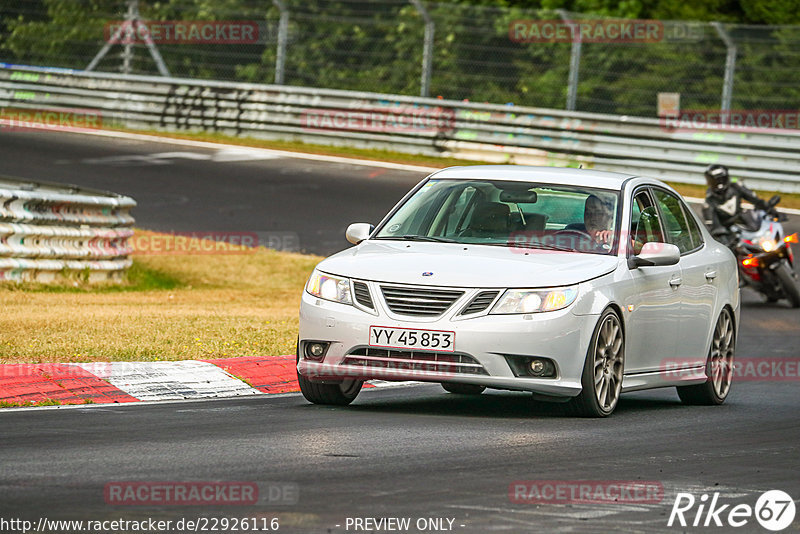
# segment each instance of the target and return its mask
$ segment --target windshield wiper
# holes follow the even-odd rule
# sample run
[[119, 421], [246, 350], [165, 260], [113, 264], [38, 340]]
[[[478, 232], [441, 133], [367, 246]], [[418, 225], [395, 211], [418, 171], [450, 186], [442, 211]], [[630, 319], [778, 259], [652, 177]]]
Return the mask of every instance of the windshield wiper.
[[413, 241], [438, 242], [451, 243], [457, 243], [457, 241], [452, 239], [441, 237], [432, 236], [416, 235], [405, 235], [401, 236], [380, 236], [373, 239], [399, 239]]
[[534, 243], [524, 242], [520, 243], [514, 242], [506, 242], [501, 244], [508, 247], [529, 248], [534, 249], [551, 250], [569, 252], [582, 252], [580, 250], [568, 247], [564, 247], [551, 244], [541, 243]]
[[434, 236], [414, 235], [403, 235], [402, 239], [406, 240], [417, 241], [440, 242], [451, 243], [456, 243], [457, 241], [453, 239], [441, 237]]

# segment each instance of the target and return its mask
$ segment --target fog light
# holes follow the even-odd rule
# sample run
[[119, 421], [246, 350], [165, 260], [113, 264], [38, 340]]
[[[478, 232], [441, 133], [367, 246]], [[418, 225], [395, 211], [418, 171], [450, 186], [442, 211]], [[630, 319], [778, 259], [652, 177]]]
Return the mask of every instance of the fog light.
[[530, 373], [534, 376], [543, 376], [546, 370], [546, 366], [544, 361], [537, 359], [532, 359], [529, 364]]
[[305, 348], [305, 354], [306, 358], [314, 360], [321, 360], [325, 355], [328, 344], [320, 342], [307, 342]]
[[557, 374], [556, 365], [552, 359], [538, 356], [526, 355], [503, 355], [515, 377], [524, 378], [556, 378]]

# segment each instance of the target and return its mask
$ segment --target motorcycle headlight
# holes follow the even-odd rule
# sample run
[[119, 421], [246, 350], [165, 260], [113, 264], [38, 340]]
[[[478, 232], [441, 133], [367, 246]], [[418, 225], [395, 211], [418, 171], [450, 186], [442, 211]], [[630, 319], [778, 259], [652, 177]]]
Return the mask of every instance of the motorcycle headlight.
[[577, 286], [546, 289], [508, 289], [499, 300], [490, 313], [495, 314], [520, 314], [553, 311], [565, 308], [574, 302], [578, 294]]
[[775, 249], [777, 244], [776, 241], [767, 237], [762, 237], [758, 242], [758, 244], [765, 252], [769, 252]]
[[306, 286], [306, 291], [310, 294], [316, 297], [335, 302], [346, 304], [352, 304], [349, 279], [325, 274], [318, 271], [314, 270]]

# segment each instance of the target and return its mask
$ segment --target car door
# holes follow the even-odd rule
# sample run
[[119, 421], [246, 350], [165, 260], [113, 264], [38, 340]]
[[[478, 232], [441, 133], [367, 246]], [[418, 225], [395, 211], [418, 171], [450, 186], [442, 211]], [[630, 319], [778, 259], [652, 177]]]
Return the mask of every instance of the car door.
[[[680, 265], [666, 266], [642, 266], [629, 270], [630, 284], [624, 301], [627, 339], [625, 372], [630, 374], [659, 371], [667, 361], [676, 358], [675, 341], [679, 335], [681, 304], [677, 284], [681, 277]], [[629, 243], [629, 256], [637, 253], [646, 242], [664, 242], [665, 238], [657, 207], [648, 188], [635, 190], [632, 198]]]
[[670, 243], [676, 245], [680, 251], [681, 283], [678, 290], [681, 301], [680, 342], [676, 344], [676, 357], [682, 362], [686, 359], [702, 364], [706, 355], [706, 345], [711, 327], [714, 304], [717, 298], [716, 271], [708, 262], [702, 252], [703, 246], [702, 235], [694, 218], [688, 213], [688, 209], [678, 197], [664, 189], [654, 188], [653, 190], [661, 216], [665, 232]]

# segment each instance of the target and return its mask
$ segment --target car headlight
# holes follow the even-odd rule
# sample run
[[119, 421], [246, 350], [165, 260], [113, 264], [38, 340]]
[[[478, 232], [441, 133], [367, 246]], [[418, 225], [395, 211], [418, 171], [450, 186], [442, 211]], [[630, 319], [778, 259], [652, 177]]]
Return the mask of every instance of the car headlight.
[[325, 274], [318, 271], [314, 270], [306, 286], [306, 291], [313, 296], [324, 299], [345, 304], [352, 304], [352, 302], [349, 279]]
[[528, 290], [512, 289], [507, 290], [499, 300], [490, 313], [495, 314], [518, 314], [553, 311], [565, 308], [574, 302], [578, 294], [577, 286], [570, 286], [560, 288]]

